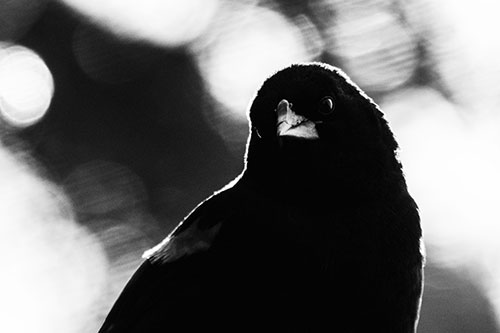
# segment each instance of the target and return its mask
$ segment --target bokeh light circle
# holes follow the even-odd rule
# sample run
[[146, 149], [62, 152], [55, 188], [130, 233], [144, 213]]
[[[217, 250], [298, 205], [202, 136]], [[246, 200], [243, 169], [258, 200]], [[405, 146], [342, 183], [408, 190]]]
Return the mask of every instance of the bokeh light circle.
[[201, 34], [210, 23], [218, 7], [218, 0], [185, 0], [181, 1], [167, 0], [61, 0], [68, 5], [88, 17], [92, 21], [121, 37], [134, 40], [145, 40], [158, 45], [173, 47], [179, 46], [190, 42]]
[[418, 58], [416, 42], [410, 32], [397, 18], [394, 14], [383, 10], [378, 10], [373, 12], [342, 12], [336, 17], [335, 22], [329, 33], [333, 41], [329, 48], [329, 52], [339, 57], [342, 61], [348, 74], [364, 89], [371, 91], [385, 92], [399, 87], [411, 78], [418, 64]]
[[23, 333], [27, 332], [50, 333], [96, 331], [100, 322], [98, 309], [107, 284], [107, 260], [104, 249], [96, 236], [77, 222], [68, 199], [60, 188], [39, 175], [38, 166], [30, 159], [18, 157], [9, 151], [0, 143], [0, 177], [2, 181], [0, 188], [0, 259], [2, 263], [2, 274], [0, 278], [0, 312], [3, 316], [0, 325], [0, 332]]
[[74, 209], [79, 213], [91, 215], [100, 215], [112, 212], [123, 211], [130, 211], [141, 207], [142, 203], [147, 200], [147, 194], [145, 186], [140, 178], [131, 170], [125, 166], [114, 162], [102, 160], [94, 160], [78, 166], [70, 173], [65, 181], [65, 188], [68, 192], [74, 201]]
[[274, 9], [258, 6], [252, 3], [232, 3], [227, 5], [219, 12], [216, 22], [207, 33], [191, 46], [191, 50], [210, 96], [208, 99], [211, 106], [205, 109], [205, 115], [208, 122], [227, 144], [230, 150], [239, 154], [246, 140], [248, 133], [247, 109], [257, 90], [266, 78], [283, 68], [293, 63], [315, 60], [323, 51], [323, 42], [317, 28], [307, 16], [303, 15], [290, 19]]
[[208, 43], [195, 53], [198, 65], [213, 97], [230, 110], [229, 116], [234, 116], [234, 120], [246, 122], [245, 110], [253, 95], [265, 78], [277, 70], [294, 62], [306, 61], [311, 59], [311, 54], [308, 53], [307, 44], [303, 37], [299, 28], [278, 12], [263, 7], [243, 6], [239, 8], [235, 6], [220, 18], [219, 25], [207, 39]]
[[50, 71], [43, 60], [33, 51], [25, 47], [14, 45], [0, 45], [0, 114], [4, 120], [14, 126], [28, 126], [40, 120], [45, 114], [49, 107], [54, 91], [54, 82]]
[[[466, 271], [485, 292], [494, 305], [500, 305], [500, 268], [498, 264], [500, 249], [498, 238], [500, 231], [497, 191], [500, 186], [500, 177], [498, 173], [500, 166], [500, 154], [498, 150], [500, 117], [489, 117], [487, 121], [468, 122], [461, 115], [459, 107], [445, 99], [442, 95], [433, 89], [420, 87], [400, 91], [387, 96], [382, 105], [398, 136], [404, 168], [410, 191], [419, 205], [426, 241], [433, 261], [441, 266]], [[497, 306], [496, 313], [500, 319], [500, 312]]]
[[404, 2], [404, 14], [412, 28], [425, 41], [426, 51], [438, 76], [437, 80], [450, 94], [453, 101], [468, 109], [471, 117], [496, 116], [500, 102], [500, 95], [497, 90], [500, 85], [500, 39], [495, 37], [493, 32], [500, 30], [500, 21], [497, 16], [500, 9], [500, 2], [496, 0], [479, 0], [471, 2], [467, 1], [458, 3], [450, 0], [433, 1], [427, 0]]

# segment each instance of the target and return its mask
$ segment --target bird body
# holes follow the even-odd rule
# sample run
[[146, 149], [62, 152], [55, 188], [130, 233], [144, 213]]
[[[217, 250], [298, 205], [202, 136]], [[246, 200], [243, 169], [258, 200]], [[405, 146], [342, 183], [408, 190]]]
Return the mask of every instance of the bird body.
[[395, 156], [397, 144], [379, 108], [338, 69], [324, 64], [310, 63], [290, 66], [267, 79], [257, 94], [250, 109], [251, 132], [247, 147], [245, 170], [231, 183], [196, 207], [162, 243], [146, 253], [144, 262], [128, 283], [109, 314], [100, 332], [157, 332], [206, 330], [211, 331], [356, 332], [415, 332], [422, 291], [423, 257], [420, 250], [421, 232], [417, 207], [407, 190], [400, 163]]

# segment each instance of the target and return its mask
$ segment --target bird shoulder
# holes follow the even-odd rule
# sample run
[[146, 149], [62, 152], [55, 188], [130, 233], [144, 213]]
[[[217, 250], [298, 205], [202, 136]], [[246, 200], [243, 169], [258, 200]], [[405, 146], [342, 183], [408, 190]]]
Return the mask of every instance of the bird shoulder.
[[218, 222], [211, 227], [206, 229], [199, 228], [199, 218], [189, 225], [189, 227], [179, 234], [175, 234], [175, 231], [165, 238], [161, 243], [144, 253], [143, 257], [153, 263], [166, 263], [175, 261], [187, 255], [190, 255], [198, 252], [205, 251], [209, 249], [223, 222]]
[[231, 215], [231, 211], [236, 209], [235, 200], [238, 196], [232, 187], [233, 184], [230, 184], [214, 194], [199, 204], [164, 240], [154, 247], [144, 253], [143, 258], [154, 264], [161, 264], [175, 261], [185, 256], [208, 250], [211, 246], [223, 223]]

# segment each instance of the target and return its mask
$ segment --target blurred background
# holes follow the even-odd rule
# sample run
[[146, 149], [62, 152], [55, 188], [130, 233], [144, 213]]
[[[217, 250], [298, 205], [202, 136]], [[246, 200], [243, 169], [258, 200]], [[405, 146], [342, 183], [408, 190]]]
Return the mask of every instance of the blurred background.
[[425, 290], [419, 332], [499, 332], [500, 312], [500, 111], [500, 19], [500, 0], [455, 1], [449, 0], [237, 0], [0, 0], [0, 257], [2, 272], [0, 279], [0, 332], [72, 333], [96, 332], [124, 284], [140, 263], [142, 252], [159, 242], [196, 204], [241, 173], [247, 133], [246, 107], [262, 80], [274, 71], [293, 62], [320, 60], [343, 68], [384, 110], [401, 145], [400, 154], [410, 189], [420, 207], [428, 254]]

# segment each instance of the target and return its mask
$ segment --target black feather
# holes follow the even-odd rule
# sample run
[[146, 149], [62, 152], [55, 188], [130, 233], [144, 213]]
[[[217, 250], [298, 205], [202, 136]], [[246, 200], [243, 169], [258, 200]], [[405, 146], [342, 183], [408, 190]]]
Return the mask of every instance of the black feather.
[[[131, 280], [109, 314], [100, 332], [155, 332], [207, 330], [212, 331], [259, 331], [414, 332], [418, 318], [422, 288], [423, 257], [420, 251], [421, 235], [420, 222], [416, 204], [408, 193], [401, 166], [396, 155], [397, 143], [379, 107], [338, 69], [324, 64], [310, 63], [290, 66], [268, 78], [258, 92], [250, 108], [251, 132], [247, 146], [245, 170], [234, 182], [202, 203], [159, 245], [147, 253], [147, 259]], [[315, 122], [320, 139], [310, 140], [276, 135], [276, 107], [283, 98], [292, 103], [294, 112]], [[336, 104], [332, 113], [317, 108], [326, 95]]]

